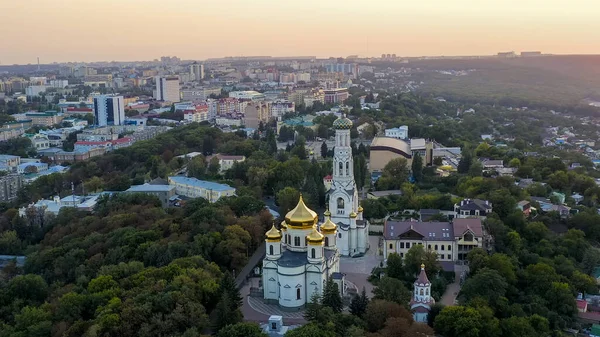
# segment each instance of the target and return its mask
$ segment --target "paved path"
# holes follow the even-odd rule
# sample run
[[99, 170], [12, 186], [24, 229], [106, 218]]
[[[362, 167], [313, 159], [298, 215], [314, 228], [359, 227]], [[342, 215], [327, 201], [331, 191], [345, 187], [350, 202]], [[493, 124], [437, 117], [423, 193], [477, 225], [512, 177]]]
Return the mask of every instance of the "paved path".
[[455, 278], [454, 282], [447, 287], [445, 291], [440, 300], [443, 305], [448, 306], [456, 305], [455, 301], [461, 288], [460, 282], [461, 274], [468, 271], [468, 267], [460, 265], [455, 265]]

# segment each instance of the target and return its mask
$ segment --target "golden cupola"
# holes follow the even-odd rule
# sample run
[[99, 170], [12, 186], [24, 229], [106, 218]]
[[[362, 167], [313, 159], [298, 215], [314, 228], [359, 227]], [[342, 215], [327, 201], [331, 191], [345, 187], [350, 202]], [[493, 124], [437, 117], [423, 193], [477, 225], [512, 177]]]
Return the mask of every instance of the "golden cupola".
[[351, 218], [355, 218], [357, 217], [357, 213], [353, 211], [352, 211], [349, 216]]
[[307, 240], [309, 244], [317, 245], [321, 244], [324, 240], [324, 235], [317, 231], [316, 227], [313, 227], [313, 228], [310, 234], [306, 236]]
[[318, 219], [317, 213], [307, 207], [303, 200], [302, 195], [300, 195], [299, 201], [295, 208], [288, 212], [285, 217], [285, 221], [287, 225], [292, 227], [309, 228], [313, 226], [317, 223]]
[[364, 211], [363, 207], [359, 205], [358, 209], [358, 213], [362, 213]]
[[285, 220], [283, 220], [280, 224], [281, 231], [287, 231], [287, 223], [286, 225]]
[[274, 224], [271, 229], [266, 233], [266, 241], [269, 242], [276, 242], [281, 240], [282, 236], [281, 232], [275, 228]]
[[337, 227], [337, 225], [331, 221], [330, 216], [330, 212], [328, 216], [327, 213], [330, 211], [326, 211], [326, 220], [320, 227], [321, 233], [326, 234], [335, 234]]

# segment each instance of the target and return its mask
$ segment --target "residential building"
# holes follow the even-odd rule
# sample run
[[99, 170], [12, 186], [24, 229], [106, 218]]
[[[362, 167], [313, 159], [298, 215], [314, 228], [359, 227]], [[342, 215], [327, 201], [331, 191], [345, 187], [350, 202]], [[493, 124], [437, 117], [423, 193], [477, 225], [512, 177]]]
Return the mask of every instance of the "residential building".
[[21, 164], [21, 159], [19, 156], [0, 154], [0, 166], [3, 167], [8, 168], [10, 172], [11, 171], [13, 172], [17, 171], [17, 167]]
[[20, 190], [23, 185], [22, 177], [17, 174], [11, 174], [0, 177], [0, 201], [6, 202], [11, 201], [17, 198], [18, 191]]
[[142, 185], [136, 185], [131, 187], [124, 192], [129, 193], [140, 193], [152, 195], [156, 196], [160, 200], [163, 207], [168, 207], [173, 199], [176, 195], [175, 191], [176, 187], [173, 185], [155, 185], [146, 183]]
[[349, 93], [347, 88], [336, 88], [332, 89], [327, 89], [323, 90], [324, 96], [324, 103], [329, 104], [340, 104], [344, 102], [345, 100], [349, 98]]
[[246, 106], [244, 117], [244, 125], [249, 128], [258, 128], [259, 124], [268, 122], [270, 117], [269, 104], [263, 101], [255, 101]]
[[233, 117], [221, 116], [223, 117], [218, 117], [215, 119], [215, 123], [217, 126], [228, 127], [241, 127], [243, 124], [243, 119], [240, 117]]
[[206, 88], [202, 87], [203, 88], [181, 89], [181, 100], [186, 101], [190, 101], [194, 103], [205, 102], [212, 94], [217, 95], [221, 95], [221, 87], [210, 88]]
[[199, 64], [195, 63], [190, 65], [190, 76], [193, 80], [198, 81], [198, 82], [203, 80], [204, 78], [204, 64]]
[[343, 295], [345, 287], [343, 274], [339, 273], [339, 256], [337, 231], [338, 227], [326, 214], [326, 221], [319, 226], [317, 213], [307, 207], [301, 197], [296, 207], [286, 214], [285, 219], [281, 224], [281, 231], [274, 226], [266, 233], [266, 254], [262, 264], [263, 273], [262, 278], [263, 294], [265, 302], [279, 305], [282, 309], [295, 310], [302, 308], [308, 303], [314, 294], [322, 295], [326, 281], [331, 278], [336, 282]]
[[229, 92], [229, 97], [239, 99], [246, 99], [254, 101], [260, 101], [265, 99], [265, 95], [256, 91], [233, 91]]
[[172, 76], [164, 77], [158, 76], [154, 78], [156, 86], [154, 94], [155, 99], [161, 101], [166, 101], [175, 103], [180, 102], [180, 98], [179, 79], [177, 76]]
[[296, 103], [285, 100], [277, 100], [273, 102], [272, 102], [270, 106], [271, 112], [270, 111], [270, 116], [274, 118], [280, 118], [284, 116], [286, 114], [295, 112], [295, 104]]
[[219, 163], [220, 171], [220, 173], [224, 172], [232, 168], [235, 163], [238, 162], [242, 162], [246, 160], [245, 156], [241, 155], [230, 155], [220, 154], [216, 154], [214, 155], [206, 158], [206, 162], [209, 163], [213, 158], [217, 158]]
[[44, 112], [29, 112], [25, 114], [25, 118], [32, 121], [33, 126], [52, 126], [61, 123], [64, 117], [63, 114], [55, 111], [48, 111]]
[[94, 117], [96, 126], [119, 125], [123, 125], [125, 121], [125, 112], [123, 96], [117, 96], [101, 95], [93, 98], [94, 106]]
[[26, 89], [26, 94], [29, 98], [38, 96], [42, 93], [46, 92], [46, 91], [48, 87], [45, 85], [31, 85], [33, 86], [28, 86]]
[[405, 140], [408, 139], [408, 126], [404, 125], [401, 126], [396, 128], [388, 129], [385, 130], [385, 136], [388, 137]]
[[192, 109], [188, 109], [184, 110], [184, 120], [191, 122], [199, 122], [208, 121], [209, 119], [209, 108], [207, 104], [205, 103], [198, 103], [200, 104], [195, 104]]
[[230, 98], [222, 98], [217, 101], [217, 115], [221, 116], [224, 115], [228, 115], [236, 113], [243, 111], [244, 110], [238, 110], [239, 104], [239, 103], [238, 99], [229, 97]]
[[50, 141], [48, 135], [44, 134], [34, 134], [30, 136], [29, 137], [29, 138], [33, 147], [37, 150], [42, 150], [50, 148]]
[[517, 203], [517, 209], [519, 209], [526, 217], [530, 215], [531, 211], [531, 204], [529, 201], [525, 200], [522, 200]]
[[344, 116], [337, 119], [332, 123], [335, 130], [335, 142], [333, 164], [332, 185], [328, 192], [329, 198], [329, 203], [328, 208], [331, 212], [331, 219], [339, 228], [337, 245], [341, 255], [348, 256], [355, 256], [360, 254], [364, 254], [369, 247], [368, 240], [368, 234], [369, 222], [363, 218], [363, 208], [359, 205], [358, 190], [353, 173], [354, 167], [353, 162], [350, 132], [353, 124], [351, 120]]
[[485, 200], [475, 199], [463, 199], [459, 204], [454, 204], [454, 210], [457, 214], [457, 218], [466, 218], [475, 217], [479, 218], [484, 219], [492, 212], [492, 205], [489, 201]]
[[441, 266], [447, 271], [454, 271], [454, 262], [461, 261], [466, 261], [468, 252], [476, 248], [483, 248], [485, 237], [481, 220], [476, 218], [468, 219], [460, 219], [456, 218], [451, 222], [425, 222], [403, 221], [393, 221], [387, 220], [384, 225], [384, 256], [386, 260], [390, 253], [397, 253], [403, 258], [410, 248], [416, 245], [421, 245], [426, 249], [437, 253]]
[[222, 197], [235, 196], [235, 188], [228, 185], [207, 181], [199, 180], [195, 178], [190, 178], [182, 176], [172, 176], [168, 177], [169, 185], [174, 185], [176, 189], [176, 194], [190, 198], [202, 198], [206, 199], [210, 202], [213, 203], [217, 201]]
[[412, 153], [410, 145], [406, 142], [400, 139], [385, 137], [375, 137], [372, 142], [370, 148], [370, 168], [371, 172], [381, 172], [384, 168], [392, 159], [403, 158], [407, 160], [407, 167], [410, 167], [412, 160]]

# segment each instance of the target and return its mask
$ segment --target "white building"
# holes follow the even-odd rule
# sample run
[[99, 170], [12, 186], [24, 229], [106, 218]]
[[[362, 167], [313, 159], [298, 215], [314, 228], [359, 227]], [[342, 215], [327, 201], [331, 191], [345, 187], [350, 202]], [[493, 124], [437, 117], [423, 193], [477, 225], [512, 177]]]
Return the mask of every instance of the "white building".
[[180, 96], [179, 79], [177, 76], [173, 76], [165, 77], [157, 76], [155, 79], [156, 86], [154, 96], [157, 100], [162, 101], [167, 101], [175, 103], [180, 101]]
[[245, 156], [241, 155], [233, 155], [215, 154], [214, 156], [210, 156], [206, 158], [206, 162], [209, 163], [212, 159], [213, 158], [217, 158], [219, 163], [220, 171], [221, 173], [231, 169], [236, 162], [242, 162], [246, 160]]
[[186, 101], [190, 101], [194, 103], [205, 102], [209, 98], [211, 94], [220, 95], [222, 90], [219, 86], [214, 88], [203, 88], [181, 89], [181, 100]]
[[408, 139], [408, 126], [404, 125], [401, 126], [397, 128], [387, 129], [385, 131], [385, 136], [388, 137], [399, 139], [404, 139], [402, 140]]
[[431, 310], [431, 308], [435, 303], [435, 301], [431, 295], [431, 284], [426, 274], [425, 270], [425, 266], [426, 265], [422, 264], [420, 273], [417, 279], [414, 284], [413, 296], [410, 303], [411, 312], [413, 313], [413, 318], [415, 322], [422, 323], [428, 323], [428, 315]]
[[125, 113], [123, 96], [118, 96], [100, 95], [93, 98], [94, 106], [95, 126], [119, 125], [123, 125], [125, 121]]
[[276, 303], [281, 307], [287, 309], [301, 308], [307, 304], [314, 293], [322, 295], [325, 283], [329, 277], [333, 278], [343, 295], [345, 285], [343, 276], [339, 271], [339, 254], [336, 244], [337, 240], [337, 227], [328, 216], [325, 222], [317, 228], [318, 216], [314, 211], [308, 208], [301, 197], [296, 207], [285, 215], [285, 219], [281, 224], [281, 232], [273, 226], [266, 234], [266, 256], [263, 261], [263, 282], [264, 300], [268, 303]]
[[238, 127], [242, 126], [243, 122], [242, 118], [235, 118], [221, 117], [217, 117], [215, 120], [215, 124], [218, 126], [234, 127]]
[[228, 185], [207, 181], [199, 180], [195, 178], [190, 178], [182, 176], [172, 176], [168, 178], [169, 185], [174, 185], [176, 194], [191, 198], [202, 198], [206, 199], [210, 202], [213, 203], [217, 201], [222, 197], [235, 196], [235, 188]]
[[50, 83], [50, 87], [55, 88], [64, 88], [68, 86], [69, 84], [68, 80], [51, 80]]
[[26, 89], [26, 94], [28, 97], [32, 97], [40, 95], [40, 93], [46, 92], [47, 88], [47, 86], [43, 85], [31, 85], [33, 86], [28, 86]]
[[204, 65], [195, 63], [190, 65], [190, 78], [196, 81], [202, 81], [204, 78]]
[[336, 223], [339, 229], [337, 245], [342, 255], [347, 256], [354, 256], [360, 254], [364, 254], [368, 248], [368, 234], [369, 222], [363, 219], [363, 208], [359, 206], [358, 191], [354, 178], [353, 171], [353, 162], [350, 131], [353, 125], [352, 121], [345, 117], [341, 117], [334, 121], [333, 127], [336, 131], [333, 165], [332, 186], [328, 192], [329, 198], [329, 208], [332, 214], [332, 221]]
[[282, 117], [286, 114], [295, 112], [295, 104], [296, 103], [285, 100], [277, 100], [273, 102], [272, 102], [270, 106], [271, 112], [270, 111], [270, 116], [274, 118]]
[[229, 93], [229, 97], [233, 98], [242, 99], [247, 99], [255, 101], [263, 100], [265, 99], [265, 95], [256, 91], [232, 91], [230, 92]]

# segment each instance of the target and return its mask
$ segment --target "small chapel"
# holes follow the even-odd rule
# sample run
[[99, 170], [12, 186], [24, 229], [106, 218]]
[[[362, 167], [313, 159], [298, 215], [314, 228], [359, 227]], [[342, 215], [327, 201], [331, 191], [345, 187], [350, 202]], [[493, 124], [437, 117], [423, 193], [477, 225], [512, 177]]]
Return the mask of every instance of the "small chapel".
[[413, 313], [413, 318], [415, 322], [427, 323], [428, 319], [428, 315], [431, 310], [431, 308], [435, 303], [435, 301], [431, 295], [431, 284], [429, 280], [425, 271], [425, 265], [421, 263], [421, 270], [419, 275], [417, 279], [414, 284], [413, 296], [410, 303], [411, 312]]
[[262, 282], [265, 303], [277, 303], [283, 309], [299, 309], [309, 302], [313, 293], [323, 294], [324, 285], [330, 276], [337, 284], [339, 289], [344, 289], [344, 277], [339, 271], [339, 252], [336, 244], [337, 238], [337, 225], [331, 221], [331, 214], [328, 210], [324, 213], [325, 221], [319, 225], [317, 213], [308, 208], [300, 195], [299, 201], [295, 208], [288, 212], [280, 225], [280, 230], [273, 226], [266, 234], [266, 254], [263, 260]]

